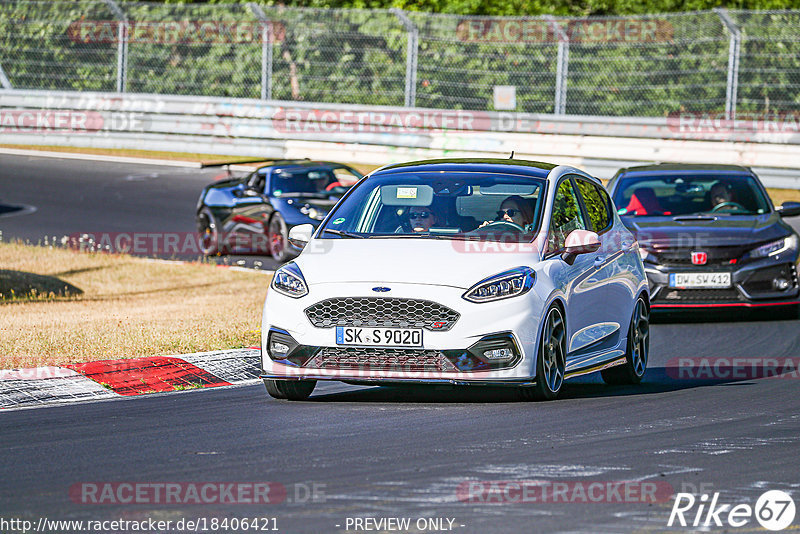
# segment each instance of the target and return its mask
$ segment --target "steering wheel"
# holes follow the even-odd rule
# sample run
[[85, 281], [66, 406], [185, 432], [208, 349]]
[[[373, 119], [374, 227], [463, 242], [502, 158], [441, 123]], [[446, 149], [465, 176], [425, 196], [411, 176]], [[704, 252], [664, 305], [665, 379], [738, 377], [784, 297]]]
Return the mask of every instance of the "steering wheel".
[[520, 233], [524, 233], [524, 228], [516, 223], [504, 220], [500, 220], [498, 221], [494, 221], [484, 226], [475, 230], [479, 230], [484, 231], [488, 229], [500, 229], [504, 228], [508, 229], [513, 230]]
[[735, 202], [729, 201], [724, 202], [720, 203], [713, 207], [710, 211], [712, 212], [716, 212], [726, 207], [732, 207], [738, 209], [742, 211], [749, 211], [745, 207]]
[[331, 183], [325, 188], [325, 191], [330, 191], [338, 187], [343, 187], [343, 184], [340, 183], [342, 182], [336, 181]]

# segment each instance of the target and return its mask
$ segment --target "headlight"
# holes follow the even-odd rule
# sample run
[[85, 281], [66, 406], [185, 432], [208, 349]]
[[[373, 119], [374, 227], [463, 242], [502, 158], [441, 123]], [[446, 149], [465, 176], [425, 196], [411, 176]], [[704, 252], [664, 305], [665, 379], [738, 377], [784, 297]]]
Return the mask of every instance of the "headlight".
[[295, 298], [299, 298], [308, 294], [308, 288], [306, 283], [299, 268], [294, 262], [290, 262], [278, 270], [275, 274], [271, 283], [271, 287], [280, 293]]
[[527, 267], [520, 267], [489, 277], [479, 282], [462, 295], [462, 298], [471, 302], [480, 303], [494, 301], [519, 296], [529, 291], [533, 286], [535, 279], [535, 272], [531, 269]]
[[753, 258], [760, 258], [775, 255], [791, 248], [797, 248], [798, 244], [797, 236], [793, 234], [785, 238], [762, 245], [750, 251], [749, 255]]
[[316, 208], [308, 206], [304, 206], [300, 208], [300, 212], [305, 215], [312, 219], [317, 220], [323, 220], [328, 213]]

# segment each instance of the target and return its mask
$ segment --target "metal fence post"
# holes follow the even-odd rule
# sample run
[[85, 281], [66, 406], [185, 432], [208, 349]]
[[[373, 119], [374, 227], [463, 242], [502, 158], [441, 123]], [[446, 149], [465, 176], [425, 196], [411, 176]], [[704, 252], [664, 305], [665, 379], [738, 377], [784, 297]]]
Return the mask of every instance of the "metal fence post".
[[107, 5], [119, 22], [118, 31], [117, 77], [116, 84], [116, 91], [121, 93], [126, 92], [127, 84], [127, 69], [128, 47], [128, 19], [124, 12], [115, 0], [104, 0]]
[[252, 2], [248, 2], [247, 5], [259, 21], [263, 24], [262, 33], [262, 42], [261, 95], [261, 100], [272, 100], [272, 95], [273, 52], [273, 36], [272, 25], [262, 8], [258, 5]]
[[715, 8], [714, 10], [720, 18], [730, 35], [727, 78], [726, 95], [726, 106], [725, 113], [727, 119], [731, 120], [735, 119], [737, 102], [738, 83], [741, 43], [741, 31], [729, 15], [727, 9], [723, 8]]
[[556, 79], [555, 84], [554, 115], [565, 115], [569, 53], [569, 37], [564, 30], [552, 16], [545, 16], [546, 20], [550, 21], [554, 32], [558, 39], [557, 60]]
[[415, 107], [416, 96], [418, 52], [418, 29], [405, 13], [405, 12], [398, 8], [392, 8], [390, 11], [398, 18], [408, 33], [407, 52], [406, 58], [405, 97], [404, 107]]
[[1, 63], [0, 65], [0, 86], [1, 84], [3, 89], [13, 89], [13, 87], [10, 81], [6, 75], [3, 69]]

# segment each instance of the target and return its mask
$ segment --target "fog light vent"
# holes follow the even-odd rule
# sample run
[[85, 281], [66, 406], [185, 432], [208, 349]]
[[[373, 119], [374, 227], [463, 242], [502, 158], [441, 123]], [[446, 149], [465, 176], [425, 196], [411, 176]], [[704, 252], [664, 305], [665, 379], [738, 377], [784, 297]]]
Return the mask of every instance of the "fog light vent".
[[486, 359], [496, 361], [503, 361], [508, 360], [514, 358], [514, 351], [510, 348], [502, 348], [498, 349], [486, 350], [482, 353]]
[[778, 278], [773, 280], [773, 288], [778, 291], [785, 291], [791, 287], [791, 282], [784, 278]]

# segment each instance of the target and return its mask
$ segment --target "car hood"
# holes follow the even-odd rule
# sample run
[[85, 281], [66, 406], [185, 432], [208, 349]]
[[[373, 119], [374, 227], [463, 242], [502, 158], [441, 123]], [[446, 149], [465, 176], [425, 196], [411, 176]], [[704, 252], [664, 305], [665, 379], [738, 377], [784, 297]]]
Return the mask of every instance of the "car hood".
[[674, 217], [670, 216], [644, 217], [624, 217], [623, 221], [628, 228], [636, 234], [640, 246], [677, 247], [752, 245], [785, 237], [791, 233], [791, 229], [783, 222], [778, 214], [774, 213], [752, 216], [739, 216], [719, 215]]
[[296, 197], [273, 197], [272, 203], [277, 207], [285, 207], [299, 209], [304, 206], [313, 207], [325, 213], [329, 212], [339, 199], [330, 197], [321, 198], [317, 196], [300, 196]]
[[418, 238], [380, 238], [376, 239], [313, 239], [295, 262], [300, 268], [307, 283], [311, 286], [323, 283], [365, 282], [376, 283], [408, 283], [447, 286], [467, 289], [484, 278], [520, 266], [532, 266], [540, 260], [531, 243], [516, 245], [469, 241], [445, 240]]

